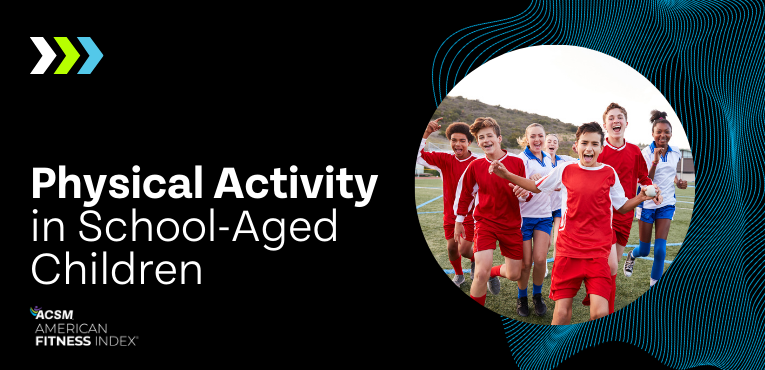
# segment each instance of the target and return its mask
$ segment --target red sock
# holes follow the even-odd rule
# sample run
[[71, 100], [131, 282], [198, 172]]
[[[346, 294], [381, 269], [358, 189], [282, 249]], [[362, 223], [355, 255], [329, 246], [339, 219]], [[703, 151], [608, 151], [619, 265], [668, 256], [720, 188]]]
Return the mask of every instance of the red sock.
[[616, 290], [616, 280], [617, 274], [615, 274], [611, 277], [612, 283], [612, 285], [611, 298], [609, 302], [609, 311], [611, 314], [614, 313], [615, 294]]
[[490, 273], [490, 277], [492, 278], [498, 276], [502, 276], [500, 271], [501, 271], [502, 264], [498, 266], [495, 266], [491, 268]]
[[471, 298], [483, 306], [485, 306], [486, 295], [485, 295], [481, 297], [475, 297], [471, 295], [470, 296]]
[[463, 275], [463, 273], [461, 263], [461, 257], [457, 257], [459, 258], [455, 261], [451, 261], [450, 259], [450, 262], [454, 269], [456, 275]]

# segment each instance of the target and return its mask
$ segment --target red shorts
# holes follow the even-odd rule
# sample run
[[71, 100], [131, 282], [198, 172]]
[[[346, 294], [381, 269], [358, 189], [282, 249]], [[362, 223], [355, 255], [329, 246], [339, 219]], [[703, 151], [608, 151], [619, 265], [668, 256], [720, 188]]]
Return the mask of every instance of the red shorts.
[[587, 294], [595, 294], [610, 300], [612, 288], [612, 280], [607, 258], [588, 258], [584, 259], [556, 256], [551, 276], [550, 294], [549, 298], [554, 301], [562, 299], [575, 297], [580, 288], [583, 280], [584, 281]]
[[632, 223], [632, 219], [631, 217], [625, 221], [620, 219], [613, 219], [612, 224], [613, 233], [612, 240], [612, 244], [617, 244], [624, 246], [626, 246], [628, 242], [631, 230]]
[[[466, 237], [464, 239], [472, 242], [474, 238], [474, 224], [467, 224], [463, 223], [463, 226]], [[454, 232], [455, 224], [444, 224], [445, 239], [450, 240], [454, 238]]]
[[500, 233], [477, 227], [475, 229], [475, 236], [473, 249], [474, 253], [485, 250], [496, 250], [496, 242], [499, 242], [501, 255], [514, 260], [521, 260], [523, 257], [523, 240], [520, 228]]

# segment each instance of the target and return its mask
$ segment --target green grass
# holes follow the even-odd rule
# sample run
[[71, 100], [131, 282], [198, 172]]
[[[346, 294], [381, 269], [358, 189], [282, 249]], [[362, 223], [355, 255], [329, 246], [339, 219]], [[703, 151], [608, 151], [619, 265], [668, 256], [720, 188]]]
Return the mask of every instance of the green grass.
[[[549, 275], [544, 281], [542, 293], [548, 308], [548, 313], [542, 317], [538, 317], [533, 314], [525, 318], [517, 315], [516, 310], [517, 284], [501, 277], [502, 286], [500, 294], [496, 296], [487, 293], [486, 307], [502, 315], [521, 321], [538, 324], [550, 324], [555, 303], [549, 299], [549, 290], [550, 280]], [[648, 290], [651, 270], [653, 261], [637, 259], [632, 277], [626, 278], [621, 270], [624, 260], [622, 256], [617, 277], [617, 288], [615, 304], [616, 310], [626, 306]], [[443, 235], [443, 213], [438, 213], [418, 214], [423, 234], [434, 257], [443, 269], [452, 269], [446, 250], [446, 241]], [[677, 203], [675, 216], [666, 243], [682, 243], [688, 230], [694, 204], [685, 203]], [[415, 194], [416, 206], [424, 203], [442, 194], [442, 190], [422, 188], [441, 188], [441, 179], [416, 179], [415, 184]], [[589, 321], [589, 307], [581, 305], [585, 294], [583, 285], [574, 300], [572, 324]], [[677, 201], [693, 202], [694, 188], [676, 189]], [[439, 199], [417, 209], [417, 212], [428, 212], [443, 211], [443, 200]], [[637, 245], [639, 241], [638, 234], [638, 222], [634, 218], [628, 245]], [[668, 246], [666, 260], [674, 260], [681, 246]], [[466, 280], [459, 289], [468, 295], [472, 281], [466, 273]], [[505, 262], [498, 249], [494, 252], [494, 266]], [[470, 261], [463, 258], [463, 269], [470, 269]], [[448, 274], [445, 278], [445, 283], [449, 283], [454, 274]], [[532, 281], [529, 281], [528, 289], [531, 296]], [[547, 257], [552, 259], [552, 246]], [[671, 265], [665, 263], [665, 272]], [[626, 247], [625, 254], [633, 248]], [[553, 264], [549, 262], [548, 266], [551, 270]], [[533, 305], [530, 301], [530, 308], [533, 312]], [[653, 257], [653, 249], [648, 257]]]

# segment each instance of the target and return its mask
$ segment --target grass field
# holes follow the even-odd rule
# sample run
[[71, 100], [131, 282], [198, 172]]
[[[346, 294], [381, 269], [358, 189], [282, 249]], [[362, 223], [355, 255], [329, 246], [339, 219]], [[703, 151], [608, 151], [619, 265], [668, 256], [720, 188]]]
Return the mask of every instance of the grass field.
[[[443, 231], [443, 198], [424, 204], [442, 195], [440, 178], [420, 179], [415, 178], [415, 199], [421, 228], [430, 249], [437, 261], [444, 270], [453, 269], [448, 259]], [[496, 296], [487, 293], [486, 307], [502, 315], [521, 321], [538, 324], [550, 324], [555, 303], [549, 299], [549, 289], [550, 279], [549, 275], [544, 281], [542, 294], [548, 308], [547, 314], [542, 317], [534, 316], [531, 298], [532, 281], [528, 284], [529, 306], [532, 313], [527, 317], [520, 317], [516, 312], [517, 284], [501, 277], [502, 286], [500, 294]], [[617, 277], [617, 288], [615, 306], [617, 310], [631, 303], [648, 289], [653, 260], [636, 259], [633, 276], [626, 278], [621, 271], [625, 257], [621, 258]], [[676, 211], [667, 240], [667, 244], [682, 243], [687, 232], [691, 218], [695, 191], [692, 181], [686, 190], [676, 189], [677, 200]], [[583, 285], [574, 300], [572, 324], [589, 321], [589, 307], [580, 304], [585, 295]], [[638, 245], [638, 222], [634, 218], [626, 253]], [[680, 245], [667, 245], [666, 261], [673, 261], [680, 248]], [[469, 295], [471, 280], [466, 272], [466, 280], [459, 289]], [[498, 249], [494, 252], [494, 266], [505, 262]], [[470, 270], [470, 261], [462, 258], [464, 271]], [[445, 274], [445, 281], [451, 281], [453, 274]], [[548, 254], [548, 259], [552, 258], [552, 246]], [[665, 273], [671, 264], [665, 262]], [[648, 257], [653, 258], [653, 246]], [[551, 270], [553, 262], [547, 265]]]

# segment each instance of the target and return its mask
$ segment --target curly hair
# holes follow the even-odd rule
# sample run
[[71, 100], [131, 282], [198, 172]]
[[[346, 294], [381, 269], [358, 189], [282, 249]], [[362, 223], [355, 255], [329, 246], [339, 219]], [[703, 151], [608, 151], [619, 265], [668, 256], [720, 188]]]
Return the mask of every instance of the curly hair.
[[455, 133], [460, 133], [464, 134], [467, 138], [468, 142], [474, 142], [474, 137], [470, 131], [470, 126], [463, 122], [455, 122], [447, 127], [446, 132], [446, 137], [451, 140], [451, 135]]
[[495, 132], [496, 136], [501, 136], [501, 131], [497, 121], [490, 117], [478, 117], [470, 127], [470, 131], [473, 135], [473, 136], [477, 138], [478, 132], [482, 129], [489, 127], [493, 127]]
[[670, 126], [670, 131], [672, 130], [672, 126], [670, 122], [666, 119], [667, 113], [656, 110], [652, 110], [651, 112], [651, 116], [650, 121], [652, 124], [652, 133], [657, 123], [664, 123]]

